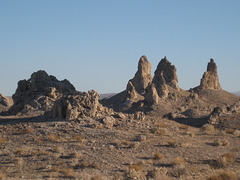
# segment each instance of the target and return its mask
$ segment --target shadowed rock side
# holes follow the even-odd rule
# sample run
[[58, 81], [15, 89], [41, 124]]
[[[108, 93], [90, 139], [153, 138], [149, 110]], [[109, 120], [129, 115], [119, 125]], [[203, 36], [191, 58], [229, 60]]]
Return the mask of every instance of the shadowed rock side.
[[201, 80], [200, 86], [197, 88], [202, 89], [209, 89], [222, 90], [221, 85], [220, 85], [218, 76], [217, 71], [217, 67], [213, 59], [210, 59], [210, 63], [209, 61], [207, 68], [207, 72], [205, 72]]
[[8, 108], [10, 108], [12, 106], [13, 102], [11, 98], [6, 97], [0, 93], [0, 112], [8, 110]]

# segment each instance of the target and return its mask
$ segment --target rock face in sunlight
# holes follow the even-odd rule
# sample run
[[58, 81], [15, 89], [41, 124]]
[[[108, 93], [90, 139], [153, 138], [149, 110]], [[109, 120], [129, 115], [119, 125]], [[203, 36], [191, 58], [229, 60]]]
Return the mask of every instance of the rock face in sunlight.
[[13, 102], [11, 98], [6, 97], [0, 93], [0, 112], [5, 111], [11, 106], [12, 106]]
[[222, 90], [221, 85], [220, 85], [218, 76], [217, 71], [217, 67], [213, 59], [210, 59], [210, 63], [209, 61], [207, 68], [207, 72], [205, 72], [201, 80], [201, 82], [199, 88], [202, 89], [209, 89]]
[[160, 63], [159, 63], [155, 72], [154, 78], [153, 79], [153, 83], [157, 86], [155, 87], [159, 87], [165, 84], [170, 86], [175, 89], [178, 89], [178, 80], [176, 71], [177, 71], [175, 66], [170, 63], [165, 56], [163, 59], [161, 59]]
[[48, 111], [53, 107], [55, 101], [60, 98], [65, 94], [68, 94], [76, 91], [73, 85], [67, 80], [60, 81], [55, 77], [51, 75], [48, 75], [45, 71], [42, 70], [35, 72], [32, 74], [30, 79], [26, 80], [21, 80], [18, 82], [18, 86], [14, 95], [13, 96], [14, 105], [10, 108], [9, 113], [12, 114], [22, 113], [23, 114], [27, 114], [27, 113], [35, 110]]
[[128, 96], [131, 98], [135, 98], [136, 95], [133, 94], [135, 94], [135, 90], [138, 94], [142, 95], [145, 94], [145, 91], [147, 87], [152, 81], [151, 69], [152, 65], [151, 64], [148, 60], [146, 56], [142, 56], [139, 61], [138, 64], [138, 69], [133, 79], [129, 80], [127, 87]]

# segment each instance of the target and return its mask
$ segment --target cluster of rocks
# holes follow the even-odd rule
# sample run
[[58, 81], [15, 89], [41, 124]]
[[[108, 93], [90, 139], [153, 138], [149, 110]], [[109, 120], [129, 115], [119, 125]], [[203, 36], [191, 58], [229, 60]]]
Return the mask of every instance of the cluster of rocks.
[[79, 119], [87, 117], [94, 118], [100, 118], [110, 114], [113, 114], [113, 110], [102, 106], [98, 101], [99, 95], [96, 91], [92, 90], [87, 92], [82, 92], [76, 91], [75, 87], [67, 80], [59, 81], [55, 76], [49, 75], [44, 71], [41, 70], [32, 74], [30, 79], [26, 80], [22, 80], [18, 82], [18, 86], [13, 98], [14, 103], [10, 109], [9, 109], [8, 113], [14, 115], [22, 114], [29, 115], [41, 115], [46, 114], [54, 118], [59, 118], [68, 120], [72, 120]]
[[[134, 77], [128, 82], [126, 90], [122, 92], [107, 100], [103, 101], [103, 104], [106, 105], [110, 103], [112, 107], [117, 106], [123, 109], [122, 107], [131, 107], [131, 105], [141, 102], [145, 105], [148, 106], [158, 105], [162, 102], [168, 100], [172, 100], [177, 103], [178, 98], [184, 101], [189, 102], [189, 98], [194, 100], [199, 98], [197, 93], [202, 90], [222, 90], [219, 81], [217, 71], [217, 67], [213, 59], [210, 59], [207, 68], [207, 72], [205, 72], [202, 78], [199, 86], [188, 91], [185, 91], [178, 87], [178, 83], [177, 70], [175, 66], [171, 64], [165, 56], [159, 63], [154, 73], [154, 77], [152, 77], [151, 72], [152, 65], [148, 60], [146, 56], [142, 56], [138, 63], [138, 69]], [[122, 104], [119, 103], [122, 102]]]
[[165, 56], [158, 65], [153, 78], [151, 74], [151, 69], [152, 65], [151, 64], [148, 60], [146, 56], [142, 56], [139, 61], [138, 65], [138, 69], [133, 79], [129, 80], [126, 91], [127, 93], [127, 99], [129, 100], [136, 101], [143, 100], [143, 99], [150, 105], [157, 104], [160, 98], [164, 98], [168, 96], [169, 91], [169, 87], [178, 90], [178, 80], [175, 66], [170, 63]]
[[240, 113], [240, 100], [234, 103], [235, 104], [219, 107], [214, 108], [214, 109], [210, 114], [208, 118], [208, 123], [213, 125], [217, 125], [221, 124], [221, 118], [219, 117], [225, 116], [229, 116], [234, 115], [238, 113]]

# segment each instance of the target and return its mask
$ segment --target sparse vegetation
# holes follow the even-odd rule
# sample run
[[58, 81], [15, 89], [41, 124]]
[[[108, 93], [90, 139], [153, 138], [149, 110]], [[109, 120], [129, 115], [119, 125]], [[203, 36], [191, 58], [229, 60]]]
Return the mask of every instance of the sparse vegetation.
[[157, 151], [154, 155], [154, 159], [159, 160], [163, 160], [164, 159], [164, 155], [158, 152]]
[[237, 178], [233, 172], [229, 171], [222, 171], [224, 172], [220, 172], [219, 174], [208, 177], [208, 179], [206, 180], [237, 180]]

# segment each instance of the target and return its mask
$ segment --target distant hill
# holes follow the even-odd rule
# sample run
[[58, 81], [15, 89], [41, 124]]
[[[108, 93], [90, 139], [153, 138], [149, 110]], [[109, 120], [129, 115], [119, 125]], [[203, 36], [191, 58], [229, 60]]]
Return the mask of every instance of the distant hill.
[[117, 94], [118, 93], [107, 93], [105, 94], [100, 94], [100, 99], [99, 97], [100, 100], [105, 98], [109, 98]]
[[236, 92], [232, 92], [232, 94], [239, 96], [240, 96], [240, 91]]

